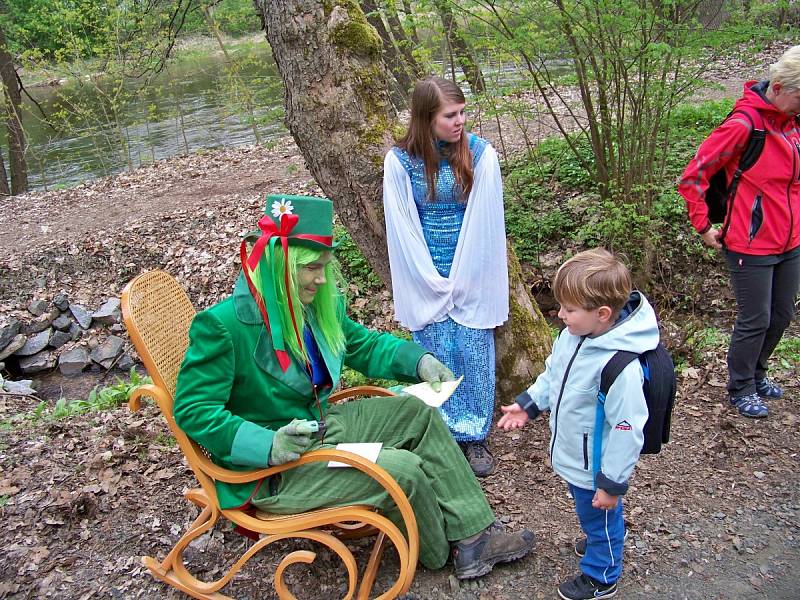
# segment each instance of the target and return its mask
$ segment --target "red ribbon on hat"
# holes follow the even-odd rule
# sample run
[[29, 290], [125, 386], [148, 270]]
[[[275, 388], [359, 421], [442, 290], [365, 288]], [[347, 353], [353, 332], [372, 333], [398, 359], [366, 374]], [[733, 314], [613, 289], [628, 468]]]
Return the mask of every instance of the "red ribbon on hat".
[[276, 236], [282, 238], [282, 245], [286, 245], [286, 238], [307, 240], [317, 242], [327, 246], [331, 246], [333, 242], [333, 236], [322, 236], [310, 234], [290, 234], [299, 221], [299, 216], [294, 214], [285, 213], [280, 216], [280, 226], [277, 226], [271, 217], [265, 215], [258, 221], [258, 227], [262, 231], [262, 235], [258, 238], [248, 259], [247, 264], [251, 270], [255, 269], [270, 239]]

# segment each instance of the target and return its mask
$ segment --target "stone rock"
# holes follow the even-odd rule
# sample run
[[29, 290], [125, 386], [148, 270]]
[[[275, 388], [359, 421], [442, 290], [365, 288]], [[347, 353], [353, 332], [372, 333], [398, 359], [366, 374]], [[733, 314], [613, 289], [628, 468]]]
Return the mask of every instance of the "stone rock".
[[36, 392], [32, 386], [33, 382], [32, 380], [9, 381], [7, 380], [3, 382], [2, 389], [9, 393], [15, 394], [34, 395]]
[[107, 369], [111, 368], [117, 358], [122, 354], [124, 343], [123, 339], [116, 336], [110, 336], [92, 351], [90, 356], [91, 360]]
[[120, 309], [120, 300], [116, 298], [109, 298], [99, 309], [92, 314], [92, 318], [96, 321], [105, 325], [112, 325], [119, 323], [121, 314]]
[[19, 366], [22, 373], [35, 373], [52, 369], [55, 365], [55, 359], [51, 352], [40, 352], [34, 355], [24, 357], [19, 360]]
[[55, 331], [51, 337], [49, 341], [49, 346], [53, 348], [58, 348], [62, 346], [66, 343], [71, 340], [70, 332], [60, 331]]
[[90, 327], [92, 319], [92, 314], [83, 306], [76, 304], [69, 304], [69, 310], [82, 329], [87, 329]]
[[70, 337], [72, 341], [79, 339], [82, 335], [82, 330], [80, 326], [76, 323], [72, 322], [69, 329]]
[[61, 311], [67, 311], [69, 307], [69, 300], [67, 296], [62, 293], [58, 293], [53, 299], [53, 304]]
[[20, 333], [21, 323], [19, 319], [13, 318], [6, 325], [0, 329], [0, 350], [2, 350]]
[[59, 312], [57, 308], [53, 307], [50, 311], [37, 317], [35, 320], [22, 326], [22, 333], [29, 335], [43, 331], [49, 327], [55, 318], [59, 317]]
[[116, 323], [109, 328], [109, 331], [114, 334], [117, 334], [122, 333], [125, 331], [125, 327], [120, 323]]
[[6, 366], [4, 362], [0, 361], [0, 372], [2, 372], [6, 370]]
[[47, 300], [41, 299], [31, 301], [26, 309], [35, 316], [38, 317], [46, 312], [50, 304]]
[[57, 318], [53, 320], [52, 325], [54, 328], [60, 331], [68, 331], [73, 323], [69, 316], [65, 314], [60, 314]]
[[63, 375], [74, 375], [78, 374], [91, 364], [89, 353], [86, 348], [78, 346], [62, 353], [59, 357], [58, 364], [58, 368]]
[[117, 368], [122, 371], [127, 372], [135, 366], [135, 362], [127, 352], [124, 352], [116, 364]]
[[43, 350], [48, 344], [52, 331], [51, 327], [28, 338], [23, 347], [16, 351], [15, 355], [25, 357], [34, 355]]
[[26, 336], [23, 334], [18, 334], [12, 339], [0, 353], [0, 361], [11, 355], [15, 353], [22, 348], [25, 344], [27, 340]]

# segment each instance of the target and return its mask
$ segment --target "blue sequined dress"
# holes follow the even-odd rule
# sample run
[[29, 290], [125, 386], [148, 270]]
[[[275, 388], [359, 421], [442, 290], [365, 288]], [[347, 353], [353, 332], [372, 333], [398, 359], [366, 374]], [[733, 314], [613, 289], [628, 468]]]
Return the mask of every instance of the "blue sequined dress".
[[[492, 420], [495, 392], [495, 360], [494, 329], [477, 329], [460, 325], [448, 317], [443, 321], [432, 323], [412, 333], [413, 340], [427, 349], [452, 370], [457, 377], [463, 375], [464, 380], [451, 397], [439, 409], [455, 440], [461, 442], [482, 440], [487, 437]], [[411, 179], [413, 194], [425, 239], [435, 267], [444, 278], [449, 276], [467, 204], [460, 201], [453, 191], [455, 179], [448, 161], [444, 158], [440, 161], [435, 201], [427, 199], [427, 185], [423, 162], [410, 156], [406, 151], [394, 146], [393, 150]], [[473, 171], [489, 142], [470, 133], [469, 145], [473, 156]]]

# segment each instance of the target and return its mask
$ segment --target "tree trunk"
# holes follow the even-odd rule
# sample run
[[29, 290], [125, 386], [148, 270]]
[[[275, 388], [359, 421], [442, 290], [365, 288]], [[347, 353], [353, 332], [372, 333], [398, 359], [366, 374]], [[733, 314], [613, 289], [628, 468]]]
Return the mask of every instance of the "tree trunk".
[[392, 2], [388, 2], [385, 7], [385, 12], [388, 25], [392, 35], [409, 68], [416, 79], [422, 79], [425, 75], [425, 71], [416, 59], [411, 51], [412, 47], [412, 43], [408, 38], [403, 28], [396, 10]]
[[2, 151], [0, 148], [0, 195], [5, 196], [10, 196], [10, 191], [7, 174], [5, 166], [4, 159], [2, 155]]
[[445, 0], [433, 0], [442, 21], [445, 35], [458, 60], [473, 94], [485, 91], [485, 82], [479, 65], [472, 52], [466, 40], [462, 35], [451, 9]]
[[[308, 0], [254, 0], [266, 23], [266, 33], [285, 86], [286, 123], [303, 155], [308, 168], [326, 195], [334, 201], [336, 213], [375, 271], [389, 288], [390, 275], [382, 205], [382, 173], [383, 157], [393, 143], [392, 129], [397, 125], [397, 119], [387, 95], [387, 71], [381, 59], [381, 39], [367, 21], [355, 0], [337, 0], [325, 3]], [[498, 395], [506, 400], [529, 385], [534, 375], [541, 371], [551, 340], [549, 328], [524, 285], [516, 256], [510, 250], [511, 320], [497, 331]]]
[[25, 157], [26, 145], [25, 134], [22, 126], [20, 114], [21, 96], [19, 84], [11, 55], [8, 50], [4, 32], [0, 28], [0, 77], [5, 95], [6, 122], [9, 151], [9, 162], [11, 178], [11, 187], [10, 191], [12, 195], [22, 194], [28, 190], [27, 165]]
[[392, 102], [398, 110], [407, 109], [409, 94], [414, 85], [414, 81], [406, 68], [406, 65], [385, 25], [374, 0], [361, 0], [361, 4], [366, 14], [367, 20], [382, 38], [385, 61], [398, 86], [402, 96], [402, 100], [392, 95]]
[[411, 38], [416, 45], [420, 45], [420, 39], [416, 28], [416, 24], [414, 15], [412, 9], [410, 0], [403, 0], [403, 11], [405, 14], [408, 21]]

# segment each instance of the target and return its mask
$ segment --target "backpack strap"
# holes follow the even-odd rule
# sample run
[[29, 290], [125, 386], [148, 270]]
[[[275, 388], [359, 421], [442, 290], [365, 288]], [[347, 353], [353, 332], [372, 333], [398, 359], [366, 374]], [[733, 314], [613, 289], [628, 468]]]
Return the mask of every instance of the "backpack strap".
[[617, 351], [606, 364], [601, 371], [600, 386], [597, 397], [597, 402], [593, 440], [592, 467], [592, 475], [596, 485], [596, 478], [601, 469], [602, 443], [603, 426], [605, 419], [605, 403], [609, 390], [618, 376], [631, 362], [639, 357], [637, 353], [626, 351]]
[[756, 123], [750, 111], [741, 108], [731, 112], [725, 120], [736, 114], [744, 115], [750, 124], [751, 128], [747, 143], [740, 157], [739, 162], [728, 189], [725, 218], [720, 237], [724, 239], [730, 224], [733, 203], [737, 192], [739, 181], [743, 173], [756, 164], [763, 150], [766, 137], [766, 131], [763, 116], [756, 111], [761, 125], [760, 129], [756, 127]]

